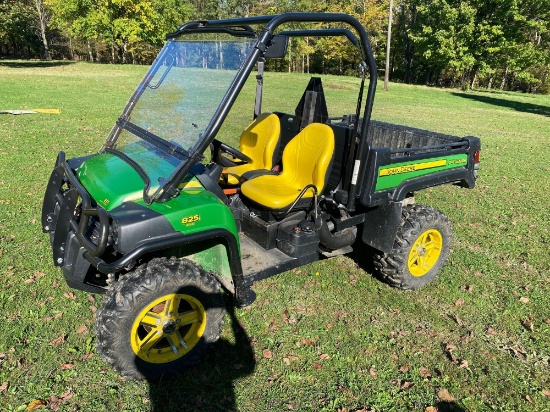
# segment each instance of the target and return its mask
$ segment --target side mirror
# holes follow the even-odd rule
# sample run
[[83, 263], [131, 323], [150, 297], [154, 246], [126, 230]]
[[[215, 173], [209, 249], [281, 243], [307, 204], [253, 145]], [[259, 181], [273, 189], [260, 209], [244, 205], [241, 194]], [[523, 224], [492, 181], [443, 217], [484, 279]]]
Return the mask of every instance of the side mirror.
[[274, 35], [269, 46], [266, 50], [264, 56], [267, 59], [281, 59], [285, 57], [287, 50], [288, 46], [289, 38], [288, 36], [280, 35]]

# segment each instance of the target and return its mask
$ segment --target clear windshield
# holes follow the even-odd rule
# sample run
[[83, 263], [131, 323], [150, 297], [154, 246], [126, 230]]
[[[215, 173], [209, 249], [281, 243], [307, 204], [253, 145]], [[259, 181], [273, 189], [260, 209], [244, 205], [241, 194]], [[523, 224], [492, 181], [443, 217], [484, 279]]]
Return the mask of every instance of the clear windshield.
[[[223, 35], [208, 35], [208, 39], [189, 38], [168, 41], [156, 61], [147, 74], [125, 110], [123, 117], [138, 128], [121, 130], [117, 141], [116, 148], [128, 155], [146, 171], [153, 183], [160, 178], [167, 178], [190, 150], [194, 149], [201, 135], [207, 127], [236, 74], [238, 69], [248, 53], [253, 39], [232, 37]], [[169, 142], [165, 146], [162, 141]]]

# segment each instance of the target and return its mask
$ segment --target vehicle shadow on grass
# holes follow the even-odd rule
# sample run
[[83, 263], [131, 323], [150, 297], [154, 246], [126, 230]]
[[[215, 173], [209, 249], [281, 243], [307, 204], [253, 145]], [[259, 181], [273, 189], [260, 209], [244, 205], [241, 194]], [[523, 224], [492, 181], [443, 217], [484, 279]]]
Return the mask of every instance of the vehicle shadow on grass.
[[185, 369], [181, 374], [163, 378], [159, 381], [149, 383], [150, 390], [149, 399], [151, 411], [237, 411], [233, 382], [250, 374], [254, 371], [256, 363], [251, 343], [248, 335], [236, 316], [234, 306], [229, 304], [227, 310], [235, 343], [223, 338], [219, 340], [210, 347], [206, 355], [199, 364]]
[[374, 256], [377, 252], [377, 250], [363, 243], [361, 239], [357, 239], [353, 246], [353, 251], [348, 255], [361, 269], [370, 274], [376, 277], [378, 277], [377, 271], [373, 263], [374, 261]]
[[521, 112], [535, 114], [550, 117], [550, 107], [546, 106], [538, 105], [534, 104], [515, 101], [493, 97], [474, 94], [454, 92], [453, 91], [452, 95], [459, 97], [477, 101], [484, 103], [493, 105], [512, 109]]
[[69, 61], [45, 61], [25, 60], [21, 60], [13, 61], [15, 60], [6, 61], [0, 60], [0, 66], [12, 68], [49, 68], [53, 67], [66, 66], [70, 65], [75, 64], [75, 62]]

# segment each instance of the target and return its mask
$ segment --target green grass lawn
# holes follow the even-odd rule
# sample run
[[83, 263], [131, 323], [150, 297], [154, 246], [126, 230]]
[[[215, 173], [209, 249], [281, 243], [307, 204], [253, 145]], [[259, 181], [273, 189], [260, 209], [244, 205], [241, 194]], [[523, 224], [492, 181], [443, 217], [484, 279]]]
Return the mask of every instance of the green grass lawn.
[[[444, 186], [418, 194], [417, 201], [438, 208], [450, 217], [455, 233], [450, 260], [435, 283], [412, 293], [393, 289], [371, 276], [369, 263], [358, 254], [318, 262], [255, 284], [258, 300], [246, 310], [238, 310], [225, 323], [222, 339], [212, 348], [204, 362], [178, 376], [155, 383], [122, 381], [96, 354], [93, 330], [94, 315], [102, 297], [68, 289], [58, 268], [53, 267], [48, 237], [41, 232], [40, 216], [43, 193], [58, 151], [66, 150], [68, 157], [96, 152], [146, 67], [61, 63], [37, 68], [35, 63], [0, 61], [0, 109], [61, 108], [61, 115], [0, 116], [0, 410], [13, 411], [41, 405], [54, 411], [241, 410], [351, 411], [362, 410], [391, 411], [429, 410], [450, 411], [550, 411], [550, 316], [549, 277], [550, 215], [549, 174], [550, 97], [498, 92], [470, 92], [391, 84], [388, 93], [379, 88], [372, 118], [462, 136], [480, 136], [483, 147], [480, 177], [474, 191]], [[265, 109], [292, 112], [309, 78], [305, 75], [271, 74], [267, 78]], [[332, 115], [353, 112], [357, 79], [332, 77], [324, 84]], [[248, 112], [239, 112], [226, 124], [225, 134], [234, 134], [252, 114], [252, 100]], [[253, 99], [254, 87], [250, 85], [242, 97]]]

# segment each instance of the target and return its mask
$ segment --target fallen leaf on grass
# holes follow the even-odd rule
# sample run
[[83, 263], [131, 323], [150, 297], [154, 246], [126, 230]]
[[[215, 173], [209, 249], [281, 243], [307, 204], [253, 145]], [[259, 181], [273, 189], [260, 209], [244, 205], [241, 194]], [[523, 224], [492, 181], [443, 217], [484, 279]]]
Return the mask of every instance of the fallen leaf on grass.
[[449, 358], [452, 362], [456, 362], [457, 361], [457, 357], [453, 354], [453, 350], [457, 349], [457, 347], [455, 345], [451, 344], [447, 344], [445, 348], [445, 352]]
[[264, 349], [262, 352], [264, 358], [269, 359], [273, 358], [272, 357], [272, 352], [268, 349]]
[[464, 285], [459, 288], [463, 291], [465, 291], [471, 293], [473, 290], [473, 286], [471, 285]]
[[29, 284], [35, 282], [38, 278], [46, 275], [46, 273], [38, 271], [35, 271], [33, 275], [29, 278], [24, 281], [25, 284]]
[[542, 392], [545, 396], [550, 398], [550, 390], [542, 389]]
[[88, 330], [87, 326], [83, 325], [79, 327], [76, 331], [77, 334], [79, 334], [83, 333]]
[[449, 402], [447, 403], [453, 402], [456, 400], [450, 393], [446, 388], [440, 388], [437, 395], [440, 400], [444, 402]]
[[90, 353], [83, 355], [80, 359], [84, 361], [88, 360], [89, 359], [93, 356], [93, 352], [90, 352]]
[[91, 296], [93, 295], [88, 295], [87, 297], [90, 302], [94, 302], [96, 301], [95, 297]]
[[372, 365], [369, 370], [369, 373], [372, 379], [375, 380], [377, 379], [376, 369], [375, 365]]
[[55, 347], [61, 345], [65, 342], [65, 336], [63, 335], [49, 343], [49, 345]]
[[400, 387], [401, 390], [408, 390], [414, 386], [416, 384], [413, 382], [405, 381]]
[[516, 357], [521, 360], [526, 360], [527, 356], [527, 353], [522, 350], [515, 348], [504, 346], [500, 349], [506, 350], [510, 352]]
[[531, 300], [527, 297], [521, 297], [519, 300], [520, 302], [525, 304], [529, 302]]
[[428, 406], [430, 407], [426, 407], [424, 412], [438, 412], [438, 408], [433, 406]]
[[469, 366], [469, 365], [468, 361], [464, 360], [462, 360], [459, 366], [459, 368], [468, 368]]
[[458, 325], [461, 326], [463, 325], [463, 322], [461, 318], [457, 315], [456, 314], [454, 318]]
[[43, 407], [47, 405], [46, 401], [39, 399], [35, 399], [37, 400], [34, 400], [27, 405], [27, 410], [34, 410]]
[[52, 316], [47, 316], [40, 319], [40, 320], [45, 322], [62, 317], [63, 313], [64, 312], [60, 312]]
[[399, 370], [399, 371], [403, 373], [407, 373], [409, 371], [409, 367], [406, 365], [404, 365], [400, 367]]
[[6, 381], [1, 384], [3, 385], [0, 385], [0, 393], [2, 393], [7, 390], [7, 389], [9, 385], [10, 384]]
[[320, 360], [327, 360], [332, 358], [327, 354], [321, 354], [320, 356]]
[[314, 362], [313, 365], [313, 366], [316, 370], [320, 370], [322, 369], [322, 365], [318, 362]]
[[548, 318], [544, 320], [544, 324], [545, 323], [549, 325], [550, 325], [550, 318]]
[[302, 344], [308, 346], [314, 346], [314, 343], [308, 339], [307, 338], [303, 338], [301, 341]]
[[45, 304], [54, 300], [53, 296], [51, 296], [49, 297], [43, 301], [39, 303], [39, 306], [44, 306]]
[[497, 335], [497, 332], [493, 329], [490, 327], [487, 330], [487, 334], [492, 335]]
[[534, 331], [534, 319], [530, 316], [529, 318], [524, 320], [521, 322], [522, 326], [531, 331]]
[[427, 368], [424, 367], [420, 367], [419, 369], [419, 373], [421, 377], [427, 379], [431, 377], [431, 375]]
[[455, 306], [463, 306], [465, 302], [463, 298], [458, 299], [455, 303]]
[[[67, 395], [67, 393], [64, 394], [59, 397], [53, 395], [48, 398], [48, 403], [49, 409], [55, 412], [59, 410], [61, 404], [70, 399], [71, 399], [74, 394], [73, 395], [71, 391], [71, 395]], [[65, 398], [62, 396], [66, 395], [66, 397]]]
[[525, 398], [529, 403], [532, 403], [532, 400], [529, 395], [526, 395]]
[[71, 369], [75, 367], [75, 365], [71, 363], [64, 363], [66, 364], [62, 364], [59, 368], [59, 369], [64, 370], [66, 370]]
[[69, 299], [74, 300], [76, 299], [76, 295], [74, 293], [70, 292], [65, 292], [64, 291], [63, 296]]
[[97, 309], [95, 306], [90, 306], [89, 309], [92, 313], [96, 313]]

